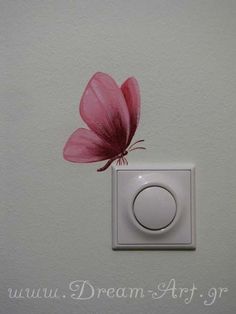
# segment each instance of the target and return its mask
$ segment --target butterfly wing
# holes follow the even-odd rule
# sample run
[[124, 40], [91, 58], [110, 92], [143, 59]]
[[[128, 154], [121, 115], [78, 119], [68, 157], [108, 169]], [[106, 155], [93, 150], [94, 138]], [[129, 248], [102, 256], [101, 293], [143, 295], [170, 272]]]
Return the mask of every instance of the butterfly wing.
[[80, 102], [80, 113], [82, 118], [86, 123], [90, 129], [79, 128], [69, 138], [65, 145], [63, 153], [65, 159], [72, 162], [85, 163], [105, 160], [110, 158], [110, 163], [122, 152], [127, 148], [138, 126], [140, 111], [140, 97], [138, 83], [134, 78], [127, 79], [120, 88], [110, 76], [98, 71], [90, 80], [86, 87]]
[[85, 90], [80, 103], [80, 112], [81, 116], [88, 126], [107, 146], [114, 157], [125, 150], [130, 136], [130, 114], [123, 93], [116, 83], [109, 75], [99, 72], [98, 71], [90, 80]]
[[131, 77], [132, 78], [129, 78], [122, 84], [121, 89], [125, 99], [129, 113], [130, 123], [129, 138], [128, 136], [127, 146], [129, 145], [134, 135], [138, 125], [140, 117], [140, 102], [141, 104], [139, 86], [137, 81], [135, 78]]
[[80, 163], [86, 163], [105, 160], [111, 158], [114, 154], [112, 150], [110, 150], [109, 145], [105, 142], [97, 135], [93, 131], [83, 128], [79, 128], [70, 136], [64, 147], [63, 154], [64, 158], [68, 161]]

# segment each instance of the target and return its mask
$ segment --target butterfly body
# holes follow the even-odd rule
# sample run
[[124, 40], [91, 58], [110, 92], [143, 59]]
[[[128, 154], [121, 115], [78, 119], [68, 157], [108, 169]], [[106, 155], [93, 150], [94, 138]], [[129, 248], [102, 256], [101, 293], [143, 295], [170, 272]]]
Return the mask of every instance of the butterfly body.
[[87, 163], [105, 160], [108, 160], [104, 166], [98, 169], [98, 171], [104, 171], [116, 160], [119, 165], [129, 164], [125, 156], [131, 151], [137, 149], [146, 149], [143, 147], [133, 147], [136, 143], [143, 142], [143, 140], [138, 141], [131, 145], [130, 144], [138, 125], [140, 114], [140, 95], [137, 81], [133, 78], [129, 78], [124, 82], [120, 88], [110, 76], [101, 72], [97, 72], [90, 80], [86, 87], [80, 102], [80, 115], [90, 129], [81, 128], [77, 129], [69, 138], [65, 145], [63, 153], [65, 159], [72, 162], [83, 163]]

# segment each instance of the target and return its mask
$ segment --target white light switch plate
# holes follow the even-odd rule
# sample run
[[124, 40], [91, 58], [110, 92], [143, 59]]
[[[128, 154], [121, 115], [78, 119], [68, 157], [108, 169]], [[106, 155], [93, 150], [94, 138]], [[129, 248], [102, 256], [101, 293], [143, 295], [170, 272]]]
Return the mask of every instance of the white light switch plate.
[[164, 165], [157, 164], [151, 165], [114, 166], [112, 170], [112, 246], [115, 250], [139, 249], [195, 249], [195, 169], [193, 165]]

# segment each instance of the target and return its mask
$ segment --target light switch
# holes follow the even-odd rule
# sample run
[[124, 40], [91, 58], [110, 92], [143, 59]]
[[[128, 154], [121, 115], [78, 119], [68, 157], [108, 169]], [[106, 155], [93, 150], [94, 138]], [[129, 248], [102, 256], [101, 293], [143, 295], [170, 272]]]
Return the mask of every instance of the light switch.
[[145, 228], [153, 230], [159, 230], [165, 228], [170, 225], [174, 218], [176, 214], [176, 203], [174, 198], [170, 192], [165, 189], [161, 187], [155, 186], [151, 186], [153, 187], [148, 187], [138, 193], [135, 198], [133, 205], [133, 209], [134, 215], [138, 222]]
[[121, 166], [113, 167], [112, 212], [112, 243], [113, 249], [195, 249], [195, 206], [194, 167], [191, 165], [151, 165], [147, 166], [139, 165], [134, 166]]

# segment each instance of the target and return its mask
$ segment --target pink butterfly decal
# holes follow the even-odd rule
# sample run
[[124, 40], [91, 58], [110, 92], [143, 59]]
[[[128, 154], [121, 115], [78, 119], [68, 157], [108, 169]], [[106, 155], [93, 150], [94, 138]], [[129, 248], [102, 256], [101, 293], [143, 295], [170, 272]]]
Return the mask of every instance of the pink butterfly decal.
[[132, 77], [127, 79], [120, 88], [110, 76], [101, 72], [97, 72], [92, 77], [88, 83], [82, 96], [79, 109], [81, 117], [90, 129], [82, 128], [77, 129], [69, 138], [64, 147], [63, 156], [67, 161], [79, 163], [87, 163], [108, 160], [104, 166], [96, 171], [104, 171], [111, 165], [113, 161], [117, 160], [117, 164], [121, 165], [129, 164], [125, 156], [131, 151], [139, 149], [145, 149], [144, 147], [135, 145], [145, 140], [140, 140], [130, 145], [132, 139], [136, 131], [139, 122], [140, 114], [140, 95], [138, 83], [136, 79]]

